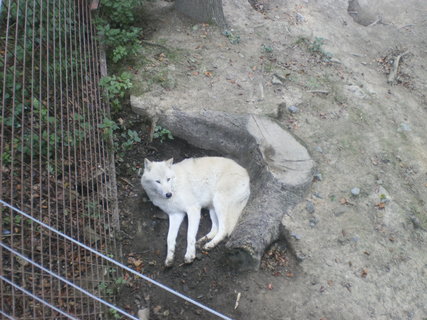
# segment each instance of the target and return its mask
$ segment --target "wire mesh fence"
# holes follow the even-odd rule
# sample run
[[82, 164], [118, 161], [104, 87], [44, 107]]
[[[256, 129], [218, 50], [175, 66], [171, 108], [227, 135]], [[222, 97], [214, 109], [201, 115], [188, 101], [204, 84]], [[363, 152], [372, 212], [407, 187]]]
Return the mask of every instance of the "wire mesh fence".
[[[0, 68], [1, 106], [0, 115], [0, 199], [79, 241], [105, 254], [118, 254], [113, 234], [118, 227], [117, 201], [114, 164], [110, 148], [110, 136], [99, 126], [109, 115], [109, 109], [102, 101], [98, 85], [100, 77], [100, 54], [95, 37], [95, 28], [91, 21], [90, 0], [1, 0], [0, 5]], [[88, 291], [102, 297], [111, 296], [118, 272], [111, 264], [88, 251], [38, 225], [6, 206], [0, 204], [0, 258], [0, 315], [17, 319], [67, 319], [55, 307], [80, 319], [99, 319], [104, 307], [98, 302], [21, 257], [17, 253], [67, 279]]]

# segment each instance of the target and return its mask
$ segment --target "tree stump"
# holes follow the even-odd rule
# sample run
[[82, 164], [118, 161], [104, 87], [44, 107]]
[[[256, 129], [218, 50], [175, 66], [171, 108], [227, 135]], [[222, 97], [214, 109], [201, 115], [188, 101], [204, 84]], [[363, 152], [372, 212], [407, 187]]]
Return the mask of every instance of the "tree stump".
[[169, 129], [174, 135], [187, 141], [194, 146], [209, 150], [213, 150], [223, 155], [234, 159], [248, 170], [251, 180], [251, 196], [236, 227], [226, 244], [230, 261], [240, 269], [255, 269], [259, 267], [262, 256], [267, 247], [279, 238], [282, 218], [285, 213], [303, 199], [306, 191], [311, 184], [313, 176], [314, 163], [307, 151], [296, 139], [279, 125], [275, 120], [262, 116], [243, 114], [239, 115], [216, 111], [206, 111], [198, 112], [182, 111], [176, 107], [154, 115], [153, 108], [147, 108], [136, 98], [131, 98], [131, 102], [135, 111], [156, 119], [157, 123]]
[[223, 7], [222, 0], [175, 0], [175, 6], [177, 11], [199, 22], [212, 23], [216, 23], [219, 27], [226, 28], [226, 22], [223, 11]]

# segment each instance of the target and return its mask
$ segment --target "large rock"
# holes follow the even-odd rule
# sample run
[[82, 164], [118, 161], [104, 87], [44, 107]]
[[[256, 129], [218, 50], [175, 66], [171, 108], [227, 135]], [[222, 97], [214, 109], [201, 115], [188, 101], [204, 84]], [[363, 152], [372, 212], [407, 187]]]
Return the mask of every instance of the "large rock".
[[286, 131], [274, 120], [264, 116], [243, 114], [230, 114], [219, 111], [185, 111], [178, 107], [173, 107], [168, 110], [158, 110], [150, 108], [144, 108], [145, 104], [139, 103], [140, 99], [136, 97], [131, 97], [132, 106], [135, 112], [151, 117], [159, 124], [169, 129], [176, 136], [186, 140], [193, 145], [205, 149], [212, 150], [236, 160], [242, 165], [247, 168], [251, 177], [251, 197], [239, 222], [226, 245], [231, 259], [240, 269], [255, 269], [259, 267], [260, 260], [266, 248], [279, 237], [281, 221], [284, 213], [300, 201], [311, 183], [314, 163], [307, 151], [293, 136]]

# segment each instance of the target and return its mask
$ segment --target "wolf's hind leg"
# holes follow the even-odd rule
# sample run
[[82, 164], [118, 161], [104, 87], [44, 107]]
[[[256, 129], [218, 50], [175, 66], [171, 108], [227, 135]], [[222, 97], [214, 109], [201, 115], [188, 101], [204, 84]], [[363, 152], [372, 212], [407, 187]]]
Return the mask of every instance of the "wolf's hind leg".
[[215, 210], [214, 208], [210, 208], [209, 211], [211, 222], [212, 224], [210, 232], [203, 237], [198, 240], [197, 243], [199, 245], [203, 242], [211, 240], [214, 238], [218, 231], [218, 221]]
[[217, 224], [217, 230], [214, 236], [210, 240], [209, 242], [204, 245], [203, 249], [208, 250], [212, 249], [227, 236], [226, 220], [227, 208], [228, 206], [226, 197], [219, 196], [215, 196], [213, 203], [214, 203], [215, 216]]

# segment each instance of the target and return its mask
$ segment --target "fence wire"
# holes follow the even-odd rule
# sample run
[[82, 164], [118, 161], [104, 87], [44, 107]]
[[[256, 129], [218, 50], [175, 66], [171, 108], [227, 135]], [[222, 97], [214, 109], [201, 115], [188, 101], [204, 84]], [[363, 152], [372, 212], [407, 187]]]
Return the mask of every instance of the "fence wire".
[[[110, 152], [110, 139], [98, 126], [109, 116], [109, 108], [102, 102], [98, 84], [100, 76], [99, 50], [95, 38], [95, 28], [91, 19], [90, 0], [2, 0], [0, 4], [0, 167], [0, 199], [104, 254], [118, 254], [113, 234], [118, 227], [117, 199], [113, 158]], [[0, 205], [0, 242], [99, 297], [111, 297], [108, 290], [117, 278], [117, 270], [108, 262], [38, 225], [7, 207]], [[65, 319], [65, 315], [25, 293], [30, 292], [44, 301], [79, 319], [99, 319], [105, 310], [102, 304], [6, 250], [0, 246], [0, 311], [14, 319]]]
[[[1, 200], [0, 199], [0, 204], [13, 210], [18, 214], [34, 222], [38, 225], [67, 240], [76, 245], [83, 250], [87, 250], [102, 259], [111, 263], [111, 266], [116, 267], [126, 272], [129, 277], [132, 275], [144, 280], [198, 307], [224, 320], [232, 320], [231, 318], [213, 309], [208, 307], [189, 297], [184, 295], [177, 291], [149, 277], [134, 270], [112, 258], [103, 254], [63, 233], [40, 221], [20, 210]], [[0, 244], [0, 248], [3, 248], [7, 250], [24, 261], [33, 265], [61, 281], [66, 283], [72, 287], [107, 306], [112, 310], [131, 319], [139, 320], [136, 317], [85, 290], [75, 284], [53, 272], [47, 268], [33, 261], [19, 252], [1, 243]], [[120, 288], [118, 287], [116, 282], [112, 287]]]

